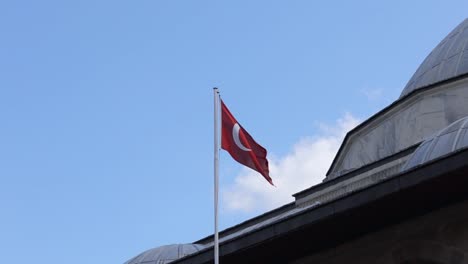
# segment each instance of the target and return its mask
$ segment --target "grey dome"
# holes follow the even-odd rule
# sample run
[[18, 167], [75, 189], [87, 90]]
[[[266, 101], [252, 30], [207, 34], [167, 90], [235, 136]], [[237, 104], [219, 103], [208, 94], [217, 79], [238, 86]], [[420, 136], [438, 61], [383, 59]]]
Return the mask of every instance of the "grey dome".
[[173, 245], [169, 245], [163, 246], [148, 250], [140, 254], [124, 263], [125, 264], [166, 264], [183, 257], [200, 251], [203, 247], [202, 245], [194, 244], [175, 244]]
[[460, 149], [468, 147], [468, 117], [465, 117], [454, 122], [431, 137], [423, 142], [415, 151], [402, 169], [402, 171], [415, 167], [437, 158], [443, 156]]
[[426, 86], [432, 84], [455, 77], [468, 73], [468, 19], [466, 19], [459, 25], [438, 44], [426, 58], [416, 71], [405, 87], [400, 96], [401, 98], [415, 90]]

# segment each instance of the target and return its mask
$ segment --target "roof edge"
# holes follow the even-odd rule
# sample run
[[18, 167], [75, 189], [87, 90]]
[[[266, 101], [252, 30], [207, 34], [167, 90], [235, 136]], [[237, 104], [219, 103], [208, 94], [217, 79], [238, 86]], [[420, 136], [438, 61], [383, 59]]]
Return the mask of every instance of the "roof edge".
[[[295, 201], [294, 201], [274, 209], [266, 212], [257, 216], [244, 221], [236, 225], [227, 228], [218, 233], [221, 238], [236, 232], [241, 229], [254, 225], [265, 220], [265, 219], [273, 217], [291, 209], [295, 208]], [[205, 244], [210, 242], [214, 239], [212, 234], [207, 236], [196, 241], [192, 242], [192, 244]]]

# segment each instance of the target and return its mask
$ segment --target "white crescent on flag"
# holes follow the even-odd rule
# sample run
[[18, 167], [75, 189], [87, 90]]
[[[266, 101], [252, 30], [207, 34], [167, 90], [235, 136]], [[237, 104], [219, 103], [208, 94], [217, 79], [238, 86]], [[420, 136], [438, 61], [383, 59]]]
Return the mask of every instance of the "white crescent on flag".
[[241, 150], [246, 151], [250, 151], [252, 150], [244, 146], [240, 140], [239, 134], [240, 130], [240, 127], [238, 123], [236, 123], [233, 127], [232, 134], [234, 141], [238, 148], [239, 147]]

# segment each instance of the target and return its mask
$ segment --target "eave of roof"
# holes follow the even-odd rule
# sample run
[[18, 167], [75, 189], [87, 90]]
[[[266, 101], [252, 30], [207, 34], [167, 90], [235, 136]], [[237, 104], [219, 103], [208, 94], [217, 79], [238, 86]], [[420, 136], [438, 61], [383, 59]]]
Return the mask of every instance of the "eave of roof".
[[348, 172], [345, 174], [335, 178], [331, 179], [310, 187], [301, 191], [297, 193], [293, 194], [296, 200], [304, 197], [314, 192], [316, 192], [339, 183], [343, 181], [354, 177], [361, 174], [378, 167], [410, 154], [415, 151], [415, 149], [421, 144], [418, 143], [405, 149], [399, 152], [387, 157], [369, 164], [365, 165], [364, 166]]
[[[290, 210], [294, 209], [295, 202], [292, 202], [267, 212], [260, 215], [247, 220], [234, 226], [228, 228], [224, 230], [219, 233], [220, 237], [228, 236], [238, 231], [254, 225], [259, 223], [267, 219], [274, 217]], [[195, 244], [206, 244], [211, 243], [214, 239], [213, 235], [210, 235], [191, 243]]]
[[[325, 249], [332, 247], [366, 233], [374, 231], [386, 226], [400, 222], [406, 219], [424, 214], [443, 206], [463, 200], [468, 199], [468, 193], [465, 188], [468, 184], [468, 149], [464, 149], [398, 175], [388, 180], [350, 194], [344, 197], [305, 211], [263, 228], [226, 241], [220, 245], [220, 253], [221, 261], [226, 264], [235, 263], [281, 263]], [[211, 247], [176, 261], [172, 263], [209, 263], [213, 261], [213, 248]], [[308, 243], [300, 243], [306, 239]]]

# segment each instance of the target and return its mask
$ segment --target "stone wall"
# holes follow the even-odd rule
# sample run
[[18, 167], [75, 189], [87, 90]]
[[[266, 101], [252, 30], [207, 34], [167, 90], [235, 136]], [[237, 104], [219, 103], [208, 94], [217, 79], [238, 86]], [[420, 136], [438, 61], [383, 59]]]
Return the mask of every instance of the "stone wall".
[[468, 79], [464, 79], [456, 82], [446, 84], [417, 93], [401, 102], [385, 112], [380, 114], [374, 119], [365, 125], [358, 128], [348, 135], [348, 140], [344, 142], [342, 151], [339, 153], [335, 163], [326, 179], [336, 178], [345, 172], [358, 168], [399, 152], [418, 143], [455, 121], [468, 115]]

